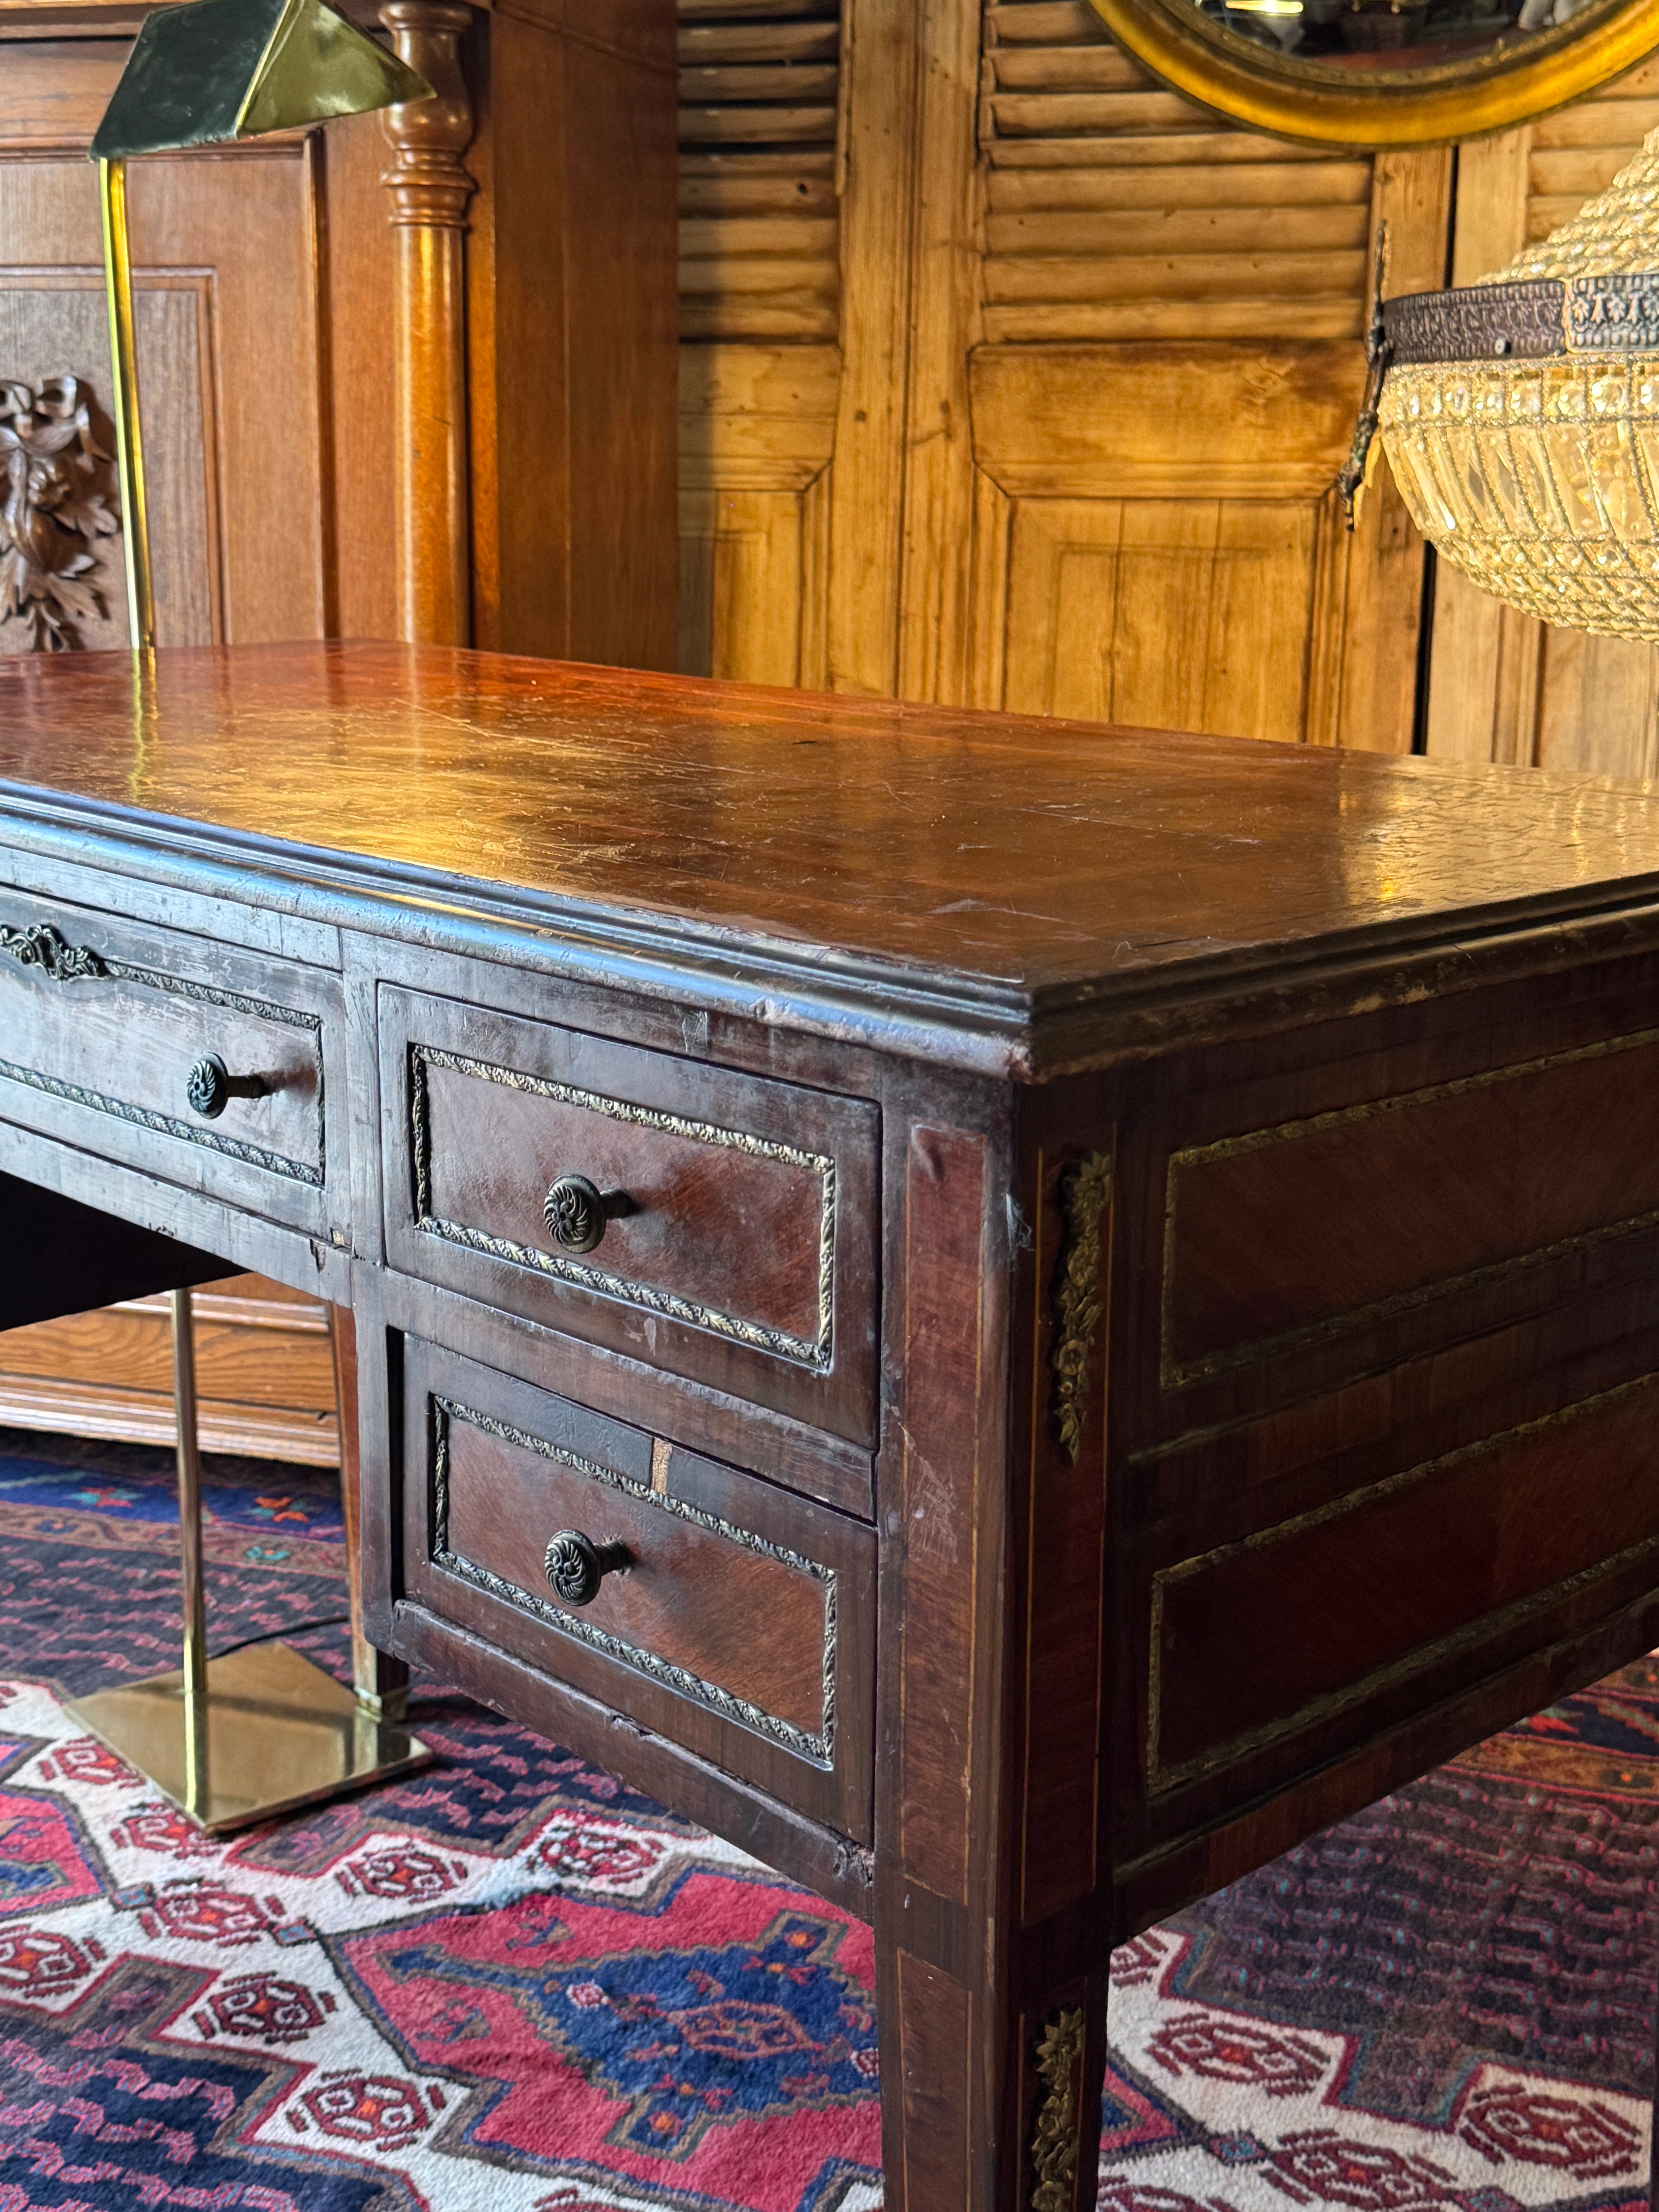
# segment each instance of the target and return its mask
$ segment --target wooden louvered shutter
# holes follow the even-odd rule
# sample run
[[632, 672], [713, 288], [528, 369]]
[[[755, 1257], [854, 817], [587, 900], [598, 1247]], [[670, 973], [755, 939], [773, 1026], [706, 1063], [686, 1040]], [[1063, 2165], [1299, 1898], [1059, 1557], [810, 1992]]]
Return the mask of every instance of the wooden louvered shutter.
[[972, 372], [975, 459], [1006, 499], [1005, 635], [979, 644], [979, 690], [1008, 707], [1227, 732], [1398, 746], [1410, 744], [1420, 559], [1387, 494], [1358, 539], [1342, 532], [1330, 488], [1347, 446], [1359, 390], [1371, 235], [1379, 189], [1397, 199], [1398, 266], [1428, 246], [1428, 282], [1437, 279], [1444, 160], [1389, 164], [1291, 146], [1234, 128], [1156, 82], [1113, 43], [1085, 0], [994, 0], [986, 9], [981, 137], [985, 189], [983, 337]]
[[811, 611], [821, 600], [824, 475], [830, 458], [838, 376], [839, 248], [836, 160], [839, 97], [839, 0], [678, 0], [681, 59], [682, 668], [787, 684], [822, 679], [821, 629]]
[[1086, 0], [1006, 0], [988, 8], [981, 136], [987, 162], [985, 337], [994, 343], [1151, 339], [1358, 338], [1363, 331], [1372, 161], [1304, 149], [1233, 129], [1158, 84], [1112, 43]]
[[1335, 156], [1242, 132], [1153, 82], [1115, 46], [1085, 0], [845, 0], [844, 22], [828, 0], [683, 0], [683, 665], [690, 670], [1232, 732], [1401, 748], [1411, 741], [1423, 552], [1386, 483], [1357, 536], [1344, 532], [1332, 489], [1357, 410], [1373, 226], [1389, 215], [1395, 289], [1437, 283], [1443, 273], [1450, 155]]

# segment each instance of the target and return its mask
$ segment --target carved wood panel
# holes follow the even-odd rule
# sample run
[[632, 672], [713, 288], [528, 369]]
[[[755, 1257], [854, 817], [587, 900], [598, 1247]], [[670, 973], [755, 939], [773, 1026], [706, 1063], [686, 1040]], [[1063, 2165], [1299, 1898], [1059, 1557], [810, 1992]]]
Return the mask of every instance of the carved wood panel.
[[[216, 160], [153, 161], [136, 167], [131, 185], [139, 360], [161, 636], [163, 642], [238, 641], [320, 635], [327, 626], [333, 530], [324, 528], [319, 325], [313, 289], [317, 240], [312, 158], [300, 146]], [[0, 161], [0, 376], [39, 376], [69, 368], [101, 400], [109, 385], [95, 176], [79, 154], [52, 160]], [[125, 641], [118, 547], [106, 561], [105, 619], [86, 645]]]
[[[159, 635], [163, 643], [207, 643], [220, 638], [220, 549], [214, 466], [211, 279], [199, 274], [142, 278], [135, 301], [147, 449], [152, 481], [154, 559]], [[95, 432], [105, 452], [112, 451], [112, 432], [105, 407], [110, 386], [102, 276], [94, 267], [54, 276], [15, 266], [0, 270], [0, 378], [31, 382], [70, 373], [90, 400]], [[128, 638], [119, 532], [91, 541], [92, 565], [77, 579], [91, 592], [91, 607], [74, 616], [70, 642], [86, 650], [124, 647]], [[35, 650], [35, 638], [27, 622], [0, 621], [0, 653]], [[0, 165], [0, 240], [5, 236], [8, 181], [15, 173]]]

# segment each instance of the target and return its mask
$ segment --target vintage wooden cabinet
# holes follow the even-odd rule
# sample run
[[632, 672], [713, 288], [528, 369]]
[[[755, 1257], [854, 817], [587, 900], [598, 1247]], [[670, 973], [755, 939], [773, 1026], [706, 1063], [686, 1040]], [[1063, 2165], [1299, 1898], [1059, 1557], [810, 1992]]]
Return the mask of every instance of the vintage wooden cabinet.
[[[674, 0], [537, 0], [506, 9], [451, 0], [391, 0], [355, 11], [438, 87], [438, 101], [246, 147], [134, 164], [131, 179], [140, 362], [161, 641], [191, 643], [354, 635], [465, 643], [647, 666], [671, 666], [676, 645]], [[143, 9], [129, 0], [0, 0], [0, 434], [12, 471], [0, 549], [50, 571], [44, 623], [0, 601], [0, 654], [124, 641], [125, 600], [107, 414], [109, 384], [94, 178], [84, 152]], [[204, 1432], [212, 1446], [310, 1461], [337, 1454], [332, 1358], [322, 1308], [257, 1280], [216, 1286], [203, 1313]], [[143, 1304], [28, 1333], [0, 1357], [0, 1420], [161, 1441], [172, 1432], [165, 1313]], [[52, 422], [86, 408], [87, 434], [49, 454]], [[33, 497], [16, 473], [31, 458], [41, 471]]]

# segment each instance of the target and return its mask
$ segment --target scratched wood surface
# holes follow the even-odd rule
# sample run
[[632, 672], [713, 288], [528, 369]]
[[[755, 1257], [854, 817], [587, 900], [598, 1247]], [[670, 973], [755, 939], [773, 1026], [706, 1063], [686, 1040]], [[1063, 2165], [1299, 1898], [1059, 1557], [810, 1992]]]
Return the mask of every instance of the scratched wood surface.
[[1638, 790], [1414, 760], [1196, 737], [1175, 746], [1146, 732], [865, 702], [420, 647], [344, 645], [164, 652], [151, 678], [137, 678], [126, 655], [60, 656], [0, 667], [0, 773], [11, 818], [26, 820], [42, 787], [76, 810], [166, 841], [179, 822], [203, 823], [256, 852], [295, 844], [349, 859], [360, 891], [472, 878], [564, 925], [614, 935], [648, 906], [654, 942], [693, 937], [737, 964], [768, 959], [878, 1003], [905, 975], [988, 987], [987, 1015], [1093, 1003], [1184, 965], [1241, 978], [1296, 945], [1338, 956], [1418, 944], [1419, 916], [1442, 942], [1547, 901], [1550, 915], [1598, 905], [1603, 884], [1620, 905], [1659, 873], [1659, 810]]

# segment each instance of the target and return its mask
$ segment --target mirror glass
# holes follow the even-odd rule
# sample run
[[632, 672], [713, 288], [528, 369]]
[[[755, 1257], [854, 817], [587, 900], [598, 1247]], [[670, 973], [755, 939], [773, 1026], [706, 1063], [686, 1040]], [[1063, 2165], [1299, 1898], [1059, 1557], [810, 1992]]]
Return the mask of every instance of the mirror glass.
[[1419, 70], [1446, 62], [1487, 56], [1531, 34], [1571, 21], [1585, 0], [1189, 0], [1203, 16], [1272, 51], [1316, 60], [1347, 71]]
[[1454, 142], [1522, 122], [1597, 88], [1659, 49], [1659, 0], [1092, 0], [1120, 43], [1178, 89], [1249, 126], [1326, 143], [1381, 147]]

